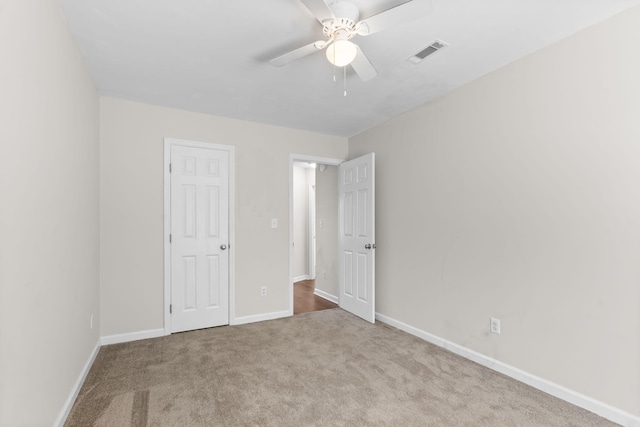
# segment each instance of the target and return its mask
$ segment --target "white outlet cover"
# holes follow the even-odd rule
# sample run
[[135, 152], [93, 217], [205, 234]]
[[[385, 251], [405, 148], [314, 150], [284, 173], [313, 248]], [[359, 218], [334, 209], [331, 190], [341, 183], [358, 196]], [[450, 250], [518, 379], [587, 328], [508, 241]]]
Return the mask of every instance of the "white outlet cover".
[[495, 318], [490, 318], [490, 329], [492, 333], [500, 334], [501, 332], [501, 327], [500, 320]]
[[278, 227], [278, 219], [276, 218], [272, 218], [271, 221], [271, 228], [273, 229], [277, 229]]

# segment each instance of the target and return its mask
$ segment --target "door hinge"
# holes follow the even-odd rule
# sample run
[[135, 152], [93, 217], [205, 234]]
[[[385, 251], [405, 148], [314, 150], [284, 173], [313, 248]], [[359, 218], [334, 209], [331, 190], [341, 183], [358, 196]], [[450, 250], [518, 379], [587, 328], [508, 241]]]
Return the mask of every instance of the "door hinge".
[[172, 304], [170, 304], [170, 315], [172, 312]]
[[172, 243], [172, 234], [170, 234], [169, 237], [169, 243]]
[[172, 165], [170, 162], [169, 167], [169, 173], [173, 172], [172, 171]]

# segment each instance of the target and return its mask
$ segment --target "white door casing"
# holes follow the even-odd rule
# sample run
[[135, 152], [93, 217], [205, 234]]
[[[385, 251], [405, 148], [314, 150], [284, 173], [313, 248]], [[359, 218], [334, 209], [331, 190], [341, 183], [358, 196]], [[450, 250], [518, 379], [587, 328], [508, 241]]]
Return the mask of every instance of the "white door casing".
[[171, 249], [170, 274], [171, 332], [177, 332], [229, 324], [229, 256], [230, 252], [229, 221], [229, 151], [177, 145], [172, 145], [170, 152], [171, 171], [170, 176], [170, 217]]
[[340, 307], [372, 323], [375, 323], [375, 157], [374, 152], [340, 164], [339, 169], [340, 224], [339, 229], [340, 236], [339, 285], [340, 293], [339, 297]]

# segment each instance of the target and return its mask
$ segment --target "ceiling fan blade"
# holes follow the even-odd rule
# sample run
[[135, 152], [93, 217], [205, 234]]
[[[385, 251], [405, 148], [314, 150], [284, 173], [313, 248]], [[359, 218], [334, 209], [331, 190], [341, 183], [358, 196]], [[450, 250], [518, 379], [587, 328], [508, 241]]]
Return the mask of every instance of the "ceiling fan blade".
[[324, 0], [300, 0], [309, 10], [316, 18], [321, 24], [326, 20], [334, 19], [333, 13]]
[[378, 32], [382, 30], [407, 23], [424, 17], [430, 14], [433, 10], [433, 5], [432, 0], [408, 0], [392, 8], [363, 20], [358, 23], [358, 34], [365, 36]]
[[377, 76], [377, 72], [366, 56], [358, 46], [358, 50], [355, 59], [351, 62], [351, 66], [358, 75], [362, 81], [369, 81]]
[[311, 54], [320, 50], [326, 46], [326, 41], [319, 41], [306, 45], [284, 54], [269, 61], [271, 64], [278, 67], [281, 67], [301, 58]]

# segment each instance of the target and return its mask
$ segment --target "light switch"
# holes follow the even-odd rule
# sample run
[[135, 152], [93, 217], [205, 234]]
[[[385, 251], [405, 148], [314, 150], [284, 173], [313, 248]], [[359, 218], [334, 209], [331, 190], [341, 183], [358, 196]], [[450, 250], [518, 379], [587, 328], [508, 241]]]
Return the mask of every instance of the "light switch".
[[273, 229], [277, 229], [278, 227], [278, 219], [276, 218], [272, 218], [271, 221], [271, 228]]

